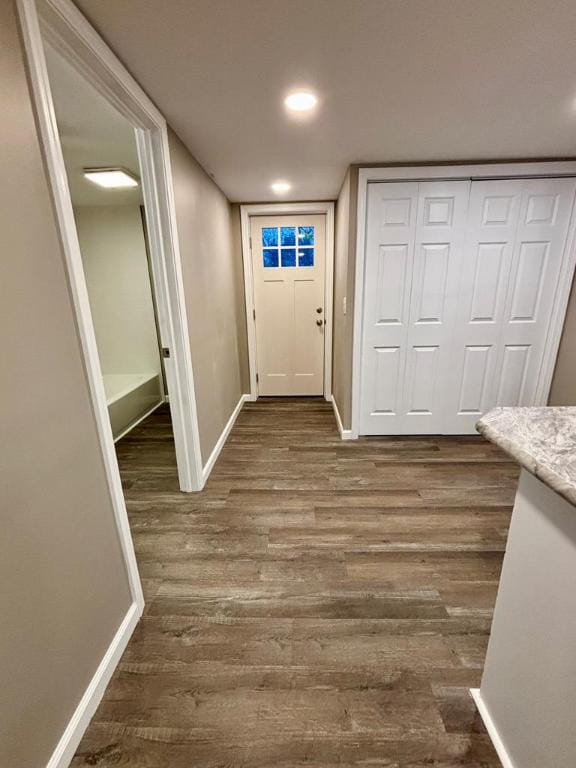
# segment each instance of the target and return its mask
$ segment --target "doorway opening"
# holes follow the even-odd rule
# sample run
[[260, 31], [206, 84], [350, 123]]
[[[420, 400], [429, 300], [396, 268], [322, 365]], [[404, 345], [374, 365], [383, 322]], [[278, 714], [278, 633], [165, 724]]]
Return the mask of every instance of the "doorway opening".
[[46, 45], [46, 59], [77, 233], [109, 417], [114, 441], [118, 441], [167, 400], [167, 394], [158, 327], [157, 308], [151, 276], [146, 218], [136, 140], [132, 126], [85, 81], [52, 46]]

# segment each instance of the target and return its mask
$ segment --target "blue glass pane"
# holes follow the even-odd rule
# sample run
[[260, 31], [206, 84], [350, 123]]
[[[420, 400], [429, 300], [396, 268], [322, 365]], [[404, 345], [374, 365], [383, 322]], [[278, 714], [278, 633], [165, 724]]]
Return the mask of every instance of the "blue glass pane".
[[281, 246], [291, 246], [296, 245], [296, 227], [281, 227]]
[[299, 266], [302, 267], [314, 266], [314, 248], [310, 247], [304, 248], [298, 248], [299, 262]]
[[278, 246], [278, 228], [262, 228], [262, 247], [274, 247]]
[[263, 251], [263, 263], [264, 267], [279, 267], [279, 253], [277, 247], [276, 249], [265, 248]]
[[298, 245], [314, 245], [314, 226], [304, 226], [298, 228]]
[[281, 251], [281, 263], [282, 267], [296, 267], [296, 248], [283, 248]]

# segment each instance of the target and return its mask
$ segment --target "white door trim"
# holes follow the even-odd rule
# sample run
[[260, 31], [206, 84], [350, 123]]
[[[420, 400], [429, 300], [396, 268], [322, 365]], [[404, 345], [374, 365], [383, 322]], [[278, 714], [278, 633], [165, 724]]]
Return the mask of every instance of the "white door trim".
[[[538, 161], [518, 163], [496, 163], [426, 166], [397, 166], [360, 168], [358, 176], [357, 227], [354, 296], [352, 371], [352, 396], [351, 435], [354, 440], [359, 436], [361, 396], [361, 370], [364, 299], [364, 281], [368, 184], [373, 182], [502, 179], [576, 177], [576, 161]], [[546, 405], [552, 379], [574, 272], [576, 265], [576, 205], [573, 210], [563, 257], [563, 264], [556, 291], [553, 314], [548, 328], [546, 350], [538, 376], [536, 405]]]
[[162, 344], [170, 348], [172, 367], [170, 402], [175, 418], [175, 432], [181, 489], [188, 491], [202, 488], [202, 473], [192, 371], [176, 228], [166, 123], [152, 103], [70, 0], [17, 0], [17, 4], [40, 133], [63, 249], [92, 403], [105, 470], [133, 598], [141, 614], [144, 603], [111, 429], [81, 256], [44, 54], [43, 38], [50, 40], [98, 90], [124, 114], [136, 128], [143, 187], [146, 201], [151, 253], [162, 335]]
[[324, 398], [331, 403], [332, 393], [332, 344], [333, 322], [333, 283], [334, 261], [334, 202], [318, 202], [316, 203], [285, 203], [249, 204], [240, 206], [245, 299], [248, 343], [250, 382], [249, 401], [256, 401], [258, 390], [256, 379], [257, 367], [256, 338], [256, 329], [254, 317], [254, 288], [250, 241], [250, 218], [254, 216], [279, 216], [297, 214], [316, 214], [325, 215], [326, 219], [325, 301], [324, 376]]

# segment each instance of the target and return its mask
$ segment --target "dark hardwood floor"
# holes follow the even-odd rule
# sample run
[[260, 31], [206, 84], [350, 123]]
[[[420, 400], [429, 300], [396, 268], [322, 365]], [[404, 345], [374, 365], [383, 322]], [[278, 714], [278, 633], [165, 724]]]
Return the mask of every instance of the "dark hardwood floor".
[[278, 399], [246, 404], [202, 494], [179, 494], [168, 410], [159, 411], [118, 444], [118, 453], [146, 601], [145, 613], [73, 761], [73, 767], [126, 768], [287, 767], [494, 768], [500, 765], [467, 691], [479, 683], [518, 471], [498, 449], [478, 437], [393, 438], [340, 442], [330, 404], [314, 399]]

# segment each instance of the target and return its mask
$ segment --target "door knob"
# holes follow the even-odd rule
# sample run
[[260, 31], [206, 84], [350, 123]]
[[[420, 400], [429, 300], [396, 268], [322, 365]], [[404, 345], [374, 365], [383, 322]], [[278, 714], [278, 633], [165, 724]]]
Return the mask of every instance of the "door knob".
[[323, 324], [323, 320], [319, 319], [316, 320], [316, 325], [318, 326], [322, 326]]
[[320, 314], [323, 310], [322, 307], [318, 307], [316, 310], [316, 312]]

